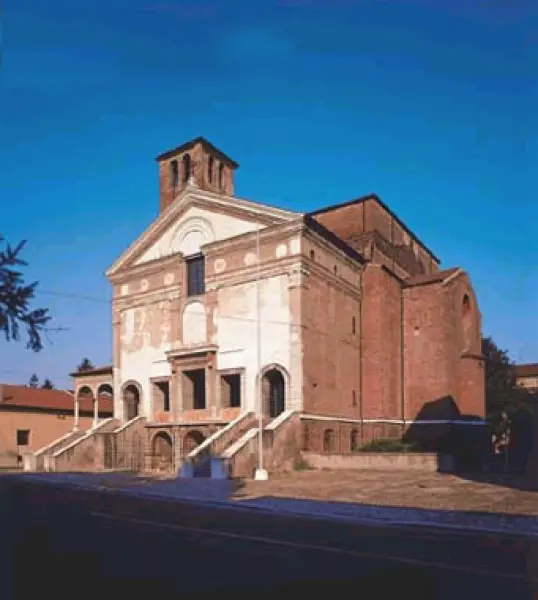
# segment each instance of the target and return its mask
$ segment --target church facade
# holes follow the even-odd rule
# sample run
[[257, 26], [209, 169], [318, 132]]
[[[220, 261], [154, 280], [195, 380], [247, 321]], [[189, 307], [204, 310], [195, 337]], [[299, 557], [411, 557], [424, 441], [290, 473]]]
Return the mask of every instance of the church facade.
[[113, 366], [75, 376], [77, 392], [97, 392], [99, 385], [112, 385], [116, 425], [143, 421], [148, 452], [176, 465], [205, 440], [221, 440], [219, 451], [224, 452], [249, 434], [244, 415], [258, 416], [261, 409], [266, 426], [275, 428], [292, 414], [297, 444], [308, 452], [351, 452], [370, 439], [401, 435], [410, 430], [483, 417], [485, 408], [484, 373], [481, 352], [481, 316], [469, 276], [460, 268], [441, 269], [439, 260], [375, 194], [308, 213], [289, 211], [238, 198], [234, 192], [234, 177], [238, 164], [201, 137], [158, 156], [160, 215], [106, 272], [113, 289]]

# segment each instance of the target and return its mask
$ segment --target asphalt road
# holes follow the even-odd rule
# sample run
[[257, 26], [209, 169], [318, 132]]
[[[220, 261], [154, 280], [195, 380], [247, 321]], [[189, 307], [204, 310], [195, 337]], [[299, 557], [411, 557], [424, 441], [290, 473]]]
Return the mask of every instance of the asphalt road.
[[0, 598], [52, 597], [78, 599], [112, 595], [116, 598], [193, 597], [220, 597], [224, 590], [232, 598], [293, 597], [320, 592], [329, 600], [336, 594], [357, 597], [392, 598], [408, 594], [416, 600], [429, 598], [480, 597], [516, 600], [538, 597], [531, 590], [529, 573], [538, 578], [537, 544], [523, 539], [411, 528], [370, 527], [268, 514], [262, 512], [201, 507], [191, 503], [164, 502], [25, 484], [14, 485], [4, 478], [0, 490], [0, 550], [3, 587]]

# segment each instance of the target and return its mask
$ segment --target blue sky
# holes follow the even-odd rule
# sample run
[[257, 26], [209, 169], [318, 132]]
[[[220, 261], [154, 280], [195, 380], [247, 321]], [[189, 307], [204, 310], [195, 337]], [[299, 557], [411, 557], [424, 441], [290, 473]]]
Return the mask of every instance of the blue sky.
[[156, 154], [202, 134], [241, 164], [236, 181], [238, 196], [305, 211], [375, 191], [441, 258], [444, 266], [462, 265], [472, 276], [483, 314], [484, 329], [518, 361], [538, 361], [538, 200], [538, 4], [532, 0], [274, 0], [238, 1], [96, 0], [92, 2], [20, 0], [6, 4], [3, 17], [3, 58], [0, 95], [0, 191], [2, 232], [12, 243], [26, 238], [27, 278], [41, 281], [37, 304], [50, 307], [56, 325], [70, 330], [53, 335], [44, 352], [33, 354], [21, 344], [0, 342], [0, 381], [25, 383], [33, 371], [63, 387], [70, 384], [67, 374], [86, 355], [97, 365], [111, 361], [110, 289], [103, 272], [155, 217], [158, 209]]

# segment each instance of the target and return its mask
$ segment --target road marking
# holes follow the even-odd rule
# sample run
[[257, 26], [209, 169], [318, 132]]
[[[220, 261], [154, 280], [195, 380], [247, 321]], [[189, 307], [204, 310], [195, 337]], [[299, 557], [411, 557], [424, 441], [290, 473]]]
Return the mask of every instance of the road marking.
[[391, 555], [379, 555], [322, 545], [300, 543], [257, 536], [247, 535], [212, 529], [196, 528], [166, 523], [122, 515], [114, 515], [99, 511], [90, 511], [90, 515], [99, 518], [119, 522], [135, 524], [172, 531], [180, 531], [254, 542], [306, 550], [320, 551], [328, 553], [341, 554], [362, 558], [377, 560], [383, 559], [415, 566], [430, 567], [452, 571], [458, 571], [470, 574], [502, 577], [512, 579], [538, 582], [538, 576], [509, 573], [501, 573], [494, 571], [457, 565], [449, 565], [432, 561], [426, 562], [422, 560]]

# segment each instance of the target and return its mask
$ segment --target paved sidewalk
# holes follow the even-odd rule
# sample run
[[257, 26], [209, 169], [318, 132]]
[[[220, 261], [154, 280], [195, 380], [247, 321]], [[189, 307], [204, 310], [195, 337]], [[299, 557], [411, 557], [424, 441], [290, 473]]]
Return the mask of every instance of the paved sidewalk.
[[231, 508], [300, 515], [366, 524], [393, 525], [411, 525], [458, 529], [468, 529], [499, 533], [506, 533], [538, 537], [538, 494], [531, 490], [521, 490], [501, 486], [497, 483], [473, 482], [449, 475], [430, 474], [312, 471], [276, 477], [266, 482], [253, 482], [215, 481], [207, 479], [142, 479], [127, 475], [56, 474], [20, 475], [27, 480], [38, 480], [55, 485], [63, 485], [94, 489], [140, 497], [185, 500], [209, 504], [225, 504]]

